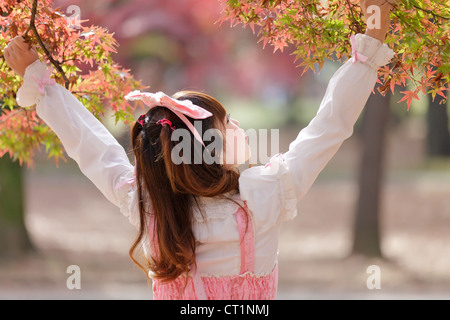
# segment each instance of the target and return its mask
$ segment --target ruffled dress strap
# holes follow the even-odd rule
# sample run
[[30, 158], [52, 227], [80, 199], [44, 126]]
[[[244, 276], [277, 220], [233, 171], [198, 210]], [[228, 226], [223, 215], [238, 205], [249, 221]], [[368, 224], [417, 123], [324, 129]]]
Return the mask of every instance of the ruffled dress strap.
[[[240, 271], [240, 275], [243, 276], [246, 274], [253, 274], [254, 272], [255, 255], [253, 222], [250, 214], [249, 214], [246, 202], [244, 200], [244, 208], [240, 206], [239, 207], [236, 212], [237, 225], [239, 234], [241, 264]], [[207, 296], [205, 292], [205, 285], [202, 279], [199, 271], [194, 264], [191, 267], [193, 286], [198, 300], [207, 300]]]
[[252, 219], [250, 214], [248, 214], [248, 209], [246, 204], [244, 201], [245, 209], [239, 207], [236, 213], [240, 242], [241, 261], [241, 265], [240, 272], [241, 275], [248, 272], [254, 272], [255, 251], [254, 248], [254, 236]]
[[[236, 212], [237, 226], [239, 233], [239, 241], [241, 257], [241, 264], [240, 273], [235, 275], [221, 276], [201, 276], [200, 272], [192, 265], [188, 280], [183, 275], [170, 282], [163, 282], [157, 279], [153, 279], [153, 293], [154, 299], [180, 299], [191, 300], [196, 299], [201, 300], [212, 299], [216, 300], [220, 299], [235, 300], [239, 299], [252, 300], [275, 299], [277, 290], [278, 274], [278, 268], [276, 265], [271, 273], [266, 275], [256, 275], [254, 272], [255, 256], [254, 245], [254, 236], [252, 216], [247, 209], [246, 203], [244, 201], [244, 208], [239, 207]], [[149, 239], [152, 243], [151, 247], [153, 252], [153, 256], [157, 255], [157, 238], [154, 233], [155, 227], [155, 222], [153, 214], [149, 226]]]
[[[191, 295], [195, 295], [197, 300], [207, 300], [207, 298], [202, 281], [200, 273], [198, 269], [194, 263], [190, 265], [190, 275], [192, 279], [192, 285], [186, 288], [191, 293], [187, 292]], [[151, 255], [155, 260], [159, 259], [159, 252], [158, 239], [156, 231], [156, 222], [155, 215], [151, 213], [148, 226], [149, 238], [151, 250]], [[153, 281], [154, 290], [152, 291], [156, 292], [156, 286], [158, 286], [158, 281]], [[149, 277], [151, 277], [151, 272], [149, 272]], [[179, 292], [179, 288], [176, 290]]]

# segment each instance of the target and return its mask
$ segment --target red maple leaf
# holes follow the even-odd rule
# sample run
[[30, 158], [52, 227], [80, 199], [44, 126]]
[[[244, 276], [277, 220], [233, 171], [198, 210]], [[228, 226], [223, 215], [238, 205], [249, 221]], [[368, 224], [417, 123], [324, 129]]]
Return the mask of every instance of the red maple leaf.
[[401, 91], [401, 93], [404, 93], [404, 97], [400, 100], [397, 102], [399, 103], [402, 101], [406, 100], [407, 102], [407, 110], [409, 110], [410, 106], [411, 103], [413, 99], [419, 100], [419, 98], [417, 94], [412, 90], [408, 91]]

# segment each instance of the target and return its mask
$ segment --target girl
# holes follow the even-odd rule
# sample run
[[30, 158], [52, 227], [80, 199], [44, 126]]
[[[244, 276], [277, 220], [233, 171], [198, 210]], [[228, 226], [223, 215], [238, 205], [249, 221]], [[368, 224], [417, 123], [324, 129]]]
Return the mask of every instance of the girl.
[[[367, 20], [368, 5], [377, 5], [380, 9], [380, 27], [352, 37], [353, 57], [338, 69], [331, 79], [316, 116], [290, 145], [288, 152], [272, 157], [267, 165], [248, 168], [239, 174], [236, 168], [240, 158], [248, 159], [248, 154], [238, 154], [232, 147], [246, 139], [237, 121], [228, 117], [224, 108], [218, 101], [208, 95], [196, 92], [179, 92], [171, 98], [161, 93], [156, 94], [133, 92], [126, 97], [131, 100], [142, 99], [149, 107], [148, 112], [139, 118], [132, 129], [132, 146], [135, 158], [134, 167], [129, 161], [125, 151], [98, 120], [67, 90], [50, 79], [47, 67], [20, 37], [13, 39], [3, 53], [10, 67], [23, 77], [23, 84], [17, 95], [18, 104], [23, 107], [36, 106], [37, 113], [58, 135], [68, 154], [78, 163], [81, 170], [130, 221], [138, 229], [138, 236], [130, 251], [130, 256], [153, 280], [154, 299], [275, 299], [277, 290], [277, 263], [278, 237], [282, 222], [295, 218], [298, 200], [304, 196], [319, 173], [345, 140], [352, 134], [353, 126], [361, 112], [376, 82], [378, 67], [387, 64], [395, 53], [383, 43], [390, 23], [389, 16], [392, 5], [383, 0], [361, 1], [361, 8]], [[208, 162], [194, 163], [187, 161], [177, 162], [172, 153], [189, 160], [198, 152], [216, 157], [216, 151], [210, 150], [211, 142], [204, 141], [198, 129], [192, 124], [199, 120], [203, 129], [232, 130], [236, 141], [223, 141], [222, 159], [233, 151], [235, 163]], [[189, 134], [192, 154], [188, 152], [174, 153], [180, 142], [173, 138], [180, 128]]]

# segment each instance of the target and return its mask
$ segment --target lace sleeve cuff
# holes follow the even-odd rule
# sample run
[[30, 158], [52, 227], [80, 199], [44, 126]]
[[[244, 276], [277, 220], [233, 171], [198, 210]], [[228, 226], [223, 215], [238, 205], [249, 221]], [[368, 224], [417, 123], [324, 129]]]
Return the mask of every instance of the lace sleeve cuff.
[[46, 92], [44, 88], [47, 85], [52, 85], [56, 84], [55, 80], [50, 78], [50, 76], [53, 70], [52, 68], [48, 68], [46, 64], [40, 60], [36, 60], [36, 61], [29, 65], [26, 69], [22, 85], [19, 89], [17, 93], [17, 101], [18, 105], [25, 108], [30, 107], [37, 103], [42, 95]]
[[355, 47], [352, 48], [353, 54], [352, 60], [355, 61], [355, 53], [367, 57], [367, 61], [362, 61], [362, 59], [358, 59], [358, 61], [361, 61], [377, 71], [380, 66], [386, 65], [391, 60], [394, 55], [394, 51], [387, 46], [387, 44], [383, 43], [376, 39], [365, 34], [359, 33], [355, 35]]

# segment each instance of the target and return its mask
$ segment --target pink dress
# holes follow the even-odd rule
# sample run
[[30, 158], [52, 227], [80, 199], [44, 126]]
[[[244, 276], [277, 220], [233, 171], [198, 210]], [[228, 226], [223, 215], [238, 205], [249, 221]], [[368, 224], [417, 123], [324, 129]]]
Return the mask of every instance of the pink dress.
[[[239, 300], [272, 300], [276, 298], [278, 278], [278, 266], [276, 265], [274, 269], [270, 274], [263, 276], [259, 276], [254, 273], [254, 238], [251, 217], [246, 211], [239, 207], [236, 213], [237, 223], [240, 239], [240, 253], [241, 257], [240, 272], [238, 275], [234, 275], [218, 277], [210, 276], [201, 276], [195, 266], [191, 266], [192, 273], [189, 278], [186, 286], [185, 276], [180, 276], [176, 280], [169, 282], [164, 282], [157, 280], [153, 280], [153, 291], [154, 299], [159, 300]], [[155, 226], [154, 215], [151, 215], [149, 226], [149, 238], [152, 244], [152, 251], [154, 254], [158, 252], [157, 242], [154, 237], [153, 231]], [[247, 220], [245, 216], [249, 219], [247, 229]]]

